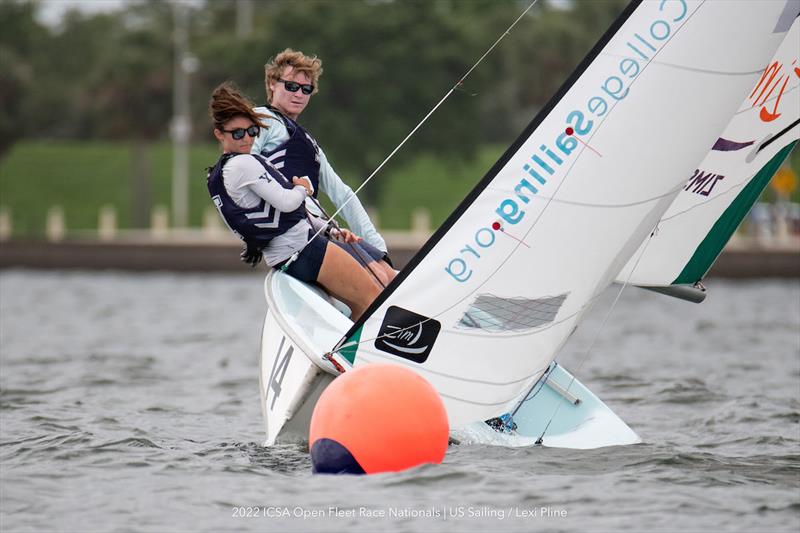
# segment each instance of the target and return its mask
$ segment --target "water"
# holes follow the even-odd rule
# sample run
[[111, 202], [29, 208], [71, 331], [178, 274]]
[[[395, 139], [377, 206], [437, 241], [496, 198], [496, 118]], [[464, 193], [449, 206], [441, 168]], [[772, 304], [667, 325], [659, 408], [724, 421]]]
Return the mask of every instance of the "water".
[[[308, 452], [297, 444], [264, 449], [256, 369], [263, 304], [261, 276], [3, 271], [0, 275], [0, 531], [21, 531], [525, 531], [630, 530], [675, 531], [796, 531], [800, 526], [800, 284], [796, 281], [709, 282], [708, 301], [698, 306], [636, 289], [626, 289], [603, 332], [596, 334], [615, 294], [605, 294], [559, 359], [644, 438], [641, 445], [585, 451], [534, 448], [514, 449], [480, 445], [451, 446], [442, 465], [429, 465], [408, 472], [365, 477], [311, 476]], [[598, 336], [587, 359], [584, 354]]]

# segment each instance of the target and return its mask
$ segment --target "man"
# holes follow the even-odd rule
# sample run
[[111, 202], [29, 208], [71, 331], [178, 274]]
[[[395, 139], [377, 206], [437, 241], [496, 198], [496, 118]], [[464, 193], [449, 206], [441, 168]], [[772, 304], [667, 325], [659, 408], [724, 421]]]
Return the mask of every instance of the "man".
[[[264, 121], [266, 125], [253, 144], [251, 153], [259, 153], [264, 156], [287, 177], [308, 176], [312, 183], [315, 199], [319, 190], [323, 190], [337, 208], [348, 202], [341, 212], [350, 229], [365, 240], [360, 243], [379, 264], [389, 280], [394, 277], [395, 271], [385, 262], [388, 258], [385, 241], [377, 231], [359, 200], [333, 169], [314, 138], [296, 122], [317, 89], [317, 83], [322, 71], [322, 62], [316, 57], [311, 57], [291, 49], [286, 49], [265, 65], [265, 82], [268, 106], [253, 109], [269, 116]], [[310, 198], [307, 202], [307, 209], [314, 214], [322, 215]]]

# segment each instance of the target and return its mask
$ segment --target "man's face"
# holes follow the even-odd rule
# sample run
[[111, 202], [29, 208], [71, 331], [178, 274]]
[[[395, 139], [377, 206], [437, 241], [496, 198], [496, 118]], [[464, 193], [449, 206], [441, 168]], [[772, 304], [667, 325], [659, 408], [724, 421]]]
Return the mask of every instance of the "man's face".
[[271, 105], [278, 109], [290, 118], [297, 119], [309, 102], [311, 95], [305, 94], [299, 88], [294, 92], [287, 90], [285, 82], [295, 82], [296, 84], [305, 85], [311, 84], [311, 80], [304, 72], [295, 72], [292, 66], [285, 68], [280, 78], [281, 81], [270, 81], [270, 88], [272, 95]]

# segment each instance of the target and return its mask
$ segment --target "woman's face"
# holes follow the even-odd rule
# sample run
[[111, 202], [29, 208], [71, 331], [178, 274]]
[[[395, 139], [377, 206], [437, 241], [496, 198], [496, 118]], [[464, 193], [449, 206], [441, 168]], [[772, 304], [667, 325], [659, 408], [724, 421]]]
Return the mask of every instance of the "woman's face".
[[[223, 126], [223, 131], [214, 128], [214, 135], [221, 142], [224, 153], [250, 153], [251, 148], [255, 138], [249, 134], [246, 130], [255, 125], [252, 120], [244, 116], [238, 116], [226, 122]], [[233, 135], [235, 130], [245, 130], [243, 135], [239, 140], [235, 139]]]
[[291, 92], [287, 89], [284, 81], [293, 82], [302, 85], [309, 85], [313, 82], [304, 72], [295, 72], [292, 66], [285, 68], [280, 78], [281, 81], [270, 81], [270, 89], [272, 94], [271, 105], [276, 108], [290, 118], [296, 120], [303, 111], [309, 102], [311, 95], [303, 93], [301, 89]]

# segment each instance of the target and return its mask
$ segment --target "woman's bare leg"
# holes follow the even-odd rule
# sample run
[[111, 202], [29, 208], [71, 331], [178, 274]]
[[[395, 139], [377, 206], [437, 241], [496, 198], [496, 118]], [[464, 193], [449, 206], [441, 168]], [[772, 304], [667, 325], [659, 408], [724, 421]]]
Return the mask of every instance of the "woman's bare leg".
[[380, 288], [366, 271], [346, 252], [334, 244], [328, 243], [326, 247], [326, 252], [317, 279], [319, 283], [335, 297], [342, 300], [350, 306], [352, 311], [351, 320], [357, 320], [380, 292]]
[[383, 270], [387, 280], [387, 284], [393, 280], [397, 275], [397, 271], [388, 264], [384, 260], [378, 262], [379, 267]]
[[368, 273], [373, 281], [380, 284], [381, 288], [385, 288], [391, 280], [386, 271], [381, 264], [382, 262], [370, 261], [364, 268], [368, 269], [372, 273]]
[[380, 281], [382, 287], [386, 287], [396, 276], [397, 272], [386, 262], [381, 260], [382, 261], [371, 261], [367, 266], [377, 277]]

